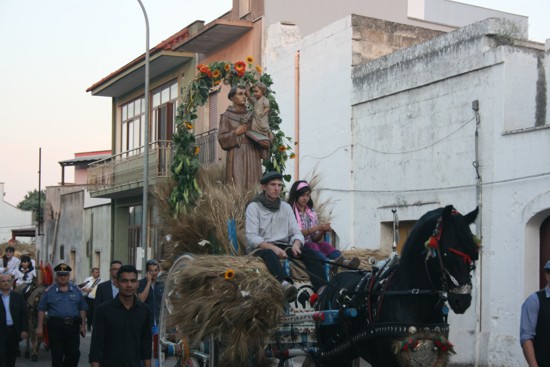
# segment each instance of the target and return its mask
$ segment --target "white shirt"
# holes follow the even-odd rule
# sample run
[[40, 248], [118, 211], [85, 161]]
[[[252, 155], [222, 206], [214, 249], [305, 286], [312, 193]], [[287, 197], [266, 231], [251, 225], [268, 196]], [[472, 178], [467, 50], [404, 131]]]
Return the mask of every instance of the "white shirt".
[[[18, 257], [13, 256], [8, 262], [6, 267], [0, 266], [0, 273], [4, 273], [4, 272], [8, 273], [12, 275], [15, 275], [15, 271], [19, 268], [20, 263], [20, 259], [16, 258]], [[3, 260], [4, 259], [0, 258], [0, 265], [3, 265]]]

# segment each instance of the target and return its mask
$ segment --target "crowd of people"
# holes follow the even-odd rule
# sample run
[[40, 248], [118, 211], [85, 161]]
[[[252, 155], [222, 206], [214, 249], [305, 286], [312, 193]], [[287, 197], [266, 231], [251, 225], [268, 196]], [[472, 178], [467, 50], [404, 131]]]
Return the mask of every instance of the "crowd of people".
[[[147, 273], [143, 279], [138, 280], [138, 270], [132, 265], [123, 265], [121, 261], [115, 260], [110, 262], [109, 280], [101, 281], [99, 267], [92, 268], [91, 275], [78, 285], [70, 281], [72, 268], [63, 262], [54, 267], [55, 276], [53, 284], [47, 288], [40, 298], [36, 328], [36, 336], [43, 337], [46, 323], [52, 363], [52, 367], [76, 367], [80, 359], [80, 338], [91, 332], [91, 345], [88, 359], [91, 366], [123, 366], [150, 367], [152, 357], [152, 337], [155, 325], [159, 324], [160, 308], [164, 286], [159, 280], [160, 264], [155, 260], [146, 261]], [[0, 273], [0, 292], [4, 306], [0, 308], [0, 367], [14, 367], [19, 350], [19, 342], [29, 337], [29, 320], [27, 304], [21, 292], [16, 292], [17, 286], [29, 284], [36, 280], [35, 264], [28, 255], [14, 256], [15, 250], [12, 246], [8, 246], [2, 258], [2, 267]]]

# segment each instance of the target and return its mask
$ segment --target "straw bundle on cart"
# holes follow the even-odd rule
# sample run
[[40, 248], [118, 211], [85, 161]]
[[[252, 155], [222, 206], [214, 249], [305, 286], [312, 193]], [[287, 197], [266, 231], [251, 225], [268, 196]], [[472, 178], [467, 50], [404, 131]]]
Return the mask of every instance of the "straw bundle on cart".
[[256, 355], [257, 366], [268, 365], [263, 354], [262, 341], [277, 324], [283, 310], [283, 294], [279, 282], [271, 276], [260, 259], [250, 256], [216, 256], [200, 255], [187, 260], [183, 266], [171, 272], [169, 282], [173, 283], [173, 288], [168, 297], [172, 312], [170, 318], [172, 325], [189, 338], [192, 344], [212, 335], [222, 344], [221, 357], [223, 366], [244, 366], [252, 353]]

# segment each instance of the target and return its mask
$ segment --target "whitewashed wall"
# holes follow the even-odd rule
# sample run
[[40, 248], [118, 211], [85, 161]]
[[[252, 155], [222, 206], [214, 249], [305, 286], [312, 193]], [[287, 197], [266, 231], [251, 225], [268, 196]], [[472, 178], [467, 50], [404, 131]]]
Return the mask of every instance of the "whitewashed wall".
[[[32, 211], [24, 211], [9, 203], [4, 200], [4, 183], [0, 182], [0, 243], [7, 243], [12, 237], [11, 229], [18, 229], [33, 227], [32, 215]], [[31, 243], [32, 238], [17, 237], [18, 242]]]
[[[284, 31], [287, 36], [275, 51], [266, 51], [266, 65], [274, 80], [284, 122], [283, 130], [294, 132], [294, 51], [300, 50], [300, 169], [302, 177], [314, 167], [324, 175], [322, 194], [334, 199], [333, 223], [343, 246], [377, 247], [381, 240], [380, 222], [391, 220], [391, 206], [398, 206], [401, 220], [415, 220], [425, 212], [439, 206], [453, 204], [461, 212], [473, 210], [480, 196], [482, 213], [480, 230], [484, 243], [482, 258], [475, 273], [474, 303], [464, 316], [451, 315], [451, 340], [455, 343], [458, 354], [452, 358], [453, 365], [506, 366], [525, 366], [519, 343], [519, 317], [522, 300], [538, 286], [539, 226], [550, 214], [550, 193], [548, 182], [550, 167], [550, 133], [548, 117], [541, 114], [549, 99], [537, 87], [547, 85], [549, 65], [543, 46], [511, 39], [522, 36], [514, 24], [498, 19], [487, 20], [354, 68], [349, 76], [352, 35], [347, 17], [303, 39], [299, 39], [299, 31], [287, 26], [271, 26], [267, 32], [268, 45]], [[476, 172], [471, 163], [479, 160], [482, 182], [481, 193], [476, 186]], [[475, 99], [480, 102], [480, 120], [477, 126], [472, 104]], [[476, 125], [478, 129], [478, 153], [476, 157]]]

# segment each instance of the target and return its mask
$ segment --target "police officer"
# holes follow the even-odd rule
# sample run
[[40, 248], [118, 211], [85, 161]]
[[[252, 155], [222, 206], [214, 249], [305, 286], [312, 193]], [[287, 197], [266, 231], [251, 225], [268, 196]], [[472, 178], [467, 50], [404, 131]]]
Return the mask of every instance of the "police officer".
[[57, 265], [54, 269], [56, 273], [55, 282], [43, 293], [38, 306], [38, 323], [36, 332], [37, 336], [42, 336], [45, 312], [49, 313], [47, 322], [52, 360], [52, 367], [77, 367], [80, 356], [79, 348], [80, 344], [79, 332], [84, 337], [86, 333], [86, 315], [87, 305], [83, 296], [79, 288], [69, 283], [69, 278], [72, 268], [66, 264], [62, 263]]

